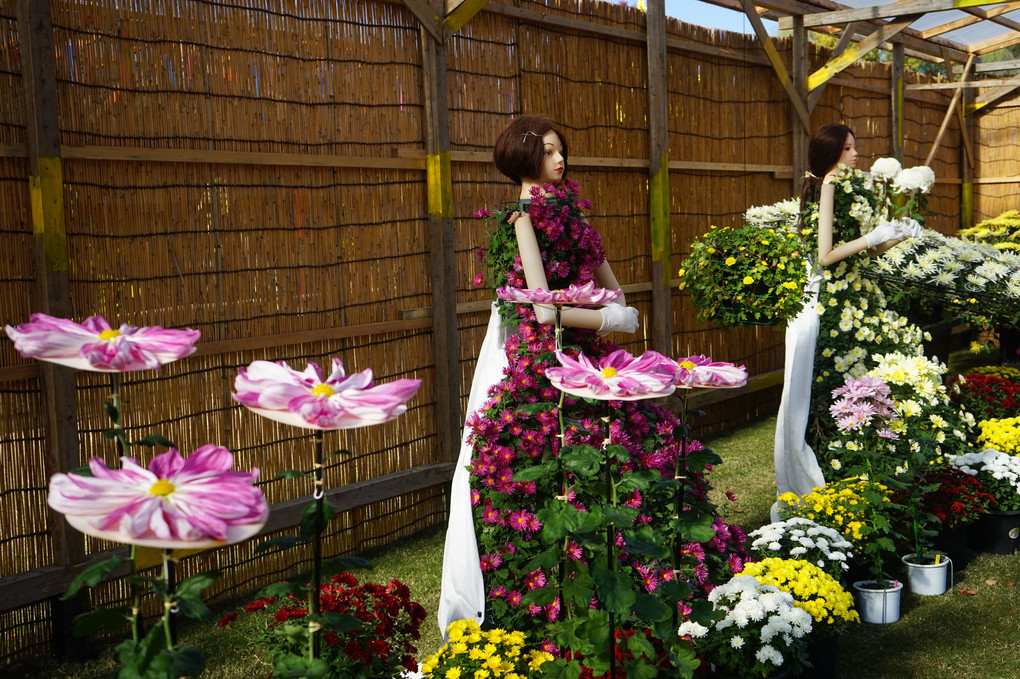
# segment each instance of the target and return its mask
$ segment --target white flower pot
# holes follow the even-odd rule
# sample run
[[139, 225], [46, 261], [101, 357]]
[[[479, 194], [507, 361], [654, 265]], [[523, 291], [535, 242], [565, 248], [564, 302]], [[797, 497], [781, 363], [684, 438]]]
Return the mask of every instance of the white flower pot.
[[903, 586], [901, 582], [896, 581], [894, 587], [886, 589], [867, 589], [868, 585], [873, 587], [877, 584], [872, 580], [867, 581], [860, 581], [853, 583], [853, 587], [856, 591], [857, 608], [862, 622], [867, 622], [877, 624], [886, 624], [895, 622], [899, 619], [900, 611], [900, 599]]
[[915, 554], [909, 554], [900, 558], [907, 568], [907, 578], [910, 589], [913, 593], [920, 595], [940, 595], [946, 592], [948, 568], [951, 560], [944, 556], [939, 564], [922, 564], [914, 563]]

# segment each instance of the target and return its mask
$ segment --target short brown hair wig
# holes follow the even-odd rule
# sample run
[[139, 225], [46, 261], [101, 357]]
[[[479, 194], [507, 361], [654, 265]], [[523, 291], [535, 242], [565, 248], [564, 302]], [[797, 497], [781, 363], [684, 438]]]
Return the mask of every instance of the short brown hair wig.
[[566, 159], [568, 155], [567, 141], [562, 133], [552, 122], [542, 116], [517, 116], [499, 135], [494, 146], [493, 156], [497, 169], [520, 186], [523, 179], [534, 179], [540, 175], [544, 149], [542, 137], [551, 130], [559, 136], [562, 146], [562, 156]]

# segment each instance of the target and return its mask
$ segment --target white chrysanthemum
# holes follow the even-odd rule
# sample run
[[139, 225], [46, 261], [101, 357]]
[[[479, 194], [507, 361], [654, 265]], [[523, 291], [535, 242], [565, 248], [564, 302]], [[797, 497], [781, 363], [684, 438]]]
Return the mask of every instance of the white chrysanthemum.
[[678, 631], [678, 636], [689, 636], [693, 638], [700, 638], [705, 636], [710, 629], [694, 621], [686, 621], [680, 625]]
[[926, 166], [917, 166], [910, 168], [902, 169], [896, 176], [893, 181], [893, 186], [897, 191], [904, 192], [912, 192], [919, 191], [923, 193], [928, 193], [935, 182], [935, 175], [931, 168]]
[[882, 180], [894, 180], [902, 169], [901, 163], [896, 158], [888, 157], [884, 157], [876, 160], [872, 165], [870, 171], [873, 176]]

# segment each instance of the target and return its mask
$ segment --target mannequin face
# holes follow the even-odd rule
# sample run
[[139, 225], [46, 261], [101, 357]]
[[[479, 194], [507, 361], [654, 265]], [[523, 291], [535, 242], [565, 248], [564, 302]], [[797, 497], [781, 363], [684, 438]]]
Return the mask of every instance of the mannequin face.
[[542, 136], [543, 148], [543, 157], [538, 182], [542, 184], [557, 184], [561, 181], [566, 169], [566, 159], [564, 158], [561, 140], [555, 131], [549, 130]]
[[848, 134], [845, 143], [844, 141], [843, 153], [838, 162], [839, 163], [855, 169], [858, 156], [858, 153], [855, 147], [855, 139], [852, 134]]

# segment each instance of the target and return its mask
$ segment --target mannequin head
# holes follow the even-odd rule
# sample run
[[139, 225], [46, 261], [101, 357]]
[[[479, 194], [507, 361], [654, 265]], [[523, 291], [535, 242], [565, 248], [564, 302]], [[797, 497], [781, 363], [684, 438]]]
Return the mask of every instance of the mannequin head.
[[817, 177], [822, 178], [841, 163], [851, 167], [856, 162], [855, 137], [852, 131], [848, 126], [840, 124], [829, 124], [821, 127], [813, 134], [809, 142], [808, 151], [808, 162], [810, 171]]
[[[498, 169], [517, 184], [521, 185], [525, 180], [537, 183], [558, 181], [563, 178], [567, 156], [567, 142], [563, 135], [550, 120], [538, 116], [518, 116], [502, 131], [496, 141], [493, 153], [494, 160]], [[555, 164], [546, 154], [550, 151], [561, 156], [564, 170], [558, 177], [551, 175], [543, 166]]]

